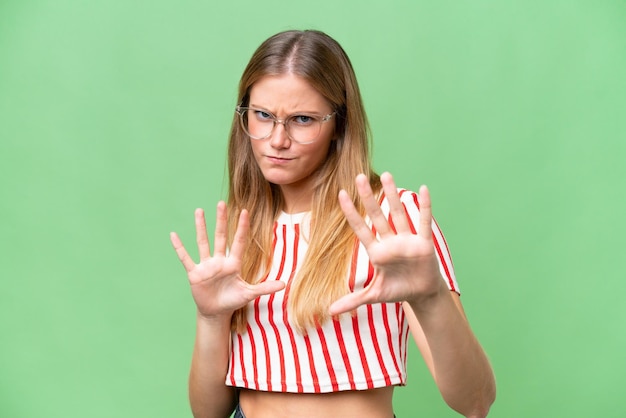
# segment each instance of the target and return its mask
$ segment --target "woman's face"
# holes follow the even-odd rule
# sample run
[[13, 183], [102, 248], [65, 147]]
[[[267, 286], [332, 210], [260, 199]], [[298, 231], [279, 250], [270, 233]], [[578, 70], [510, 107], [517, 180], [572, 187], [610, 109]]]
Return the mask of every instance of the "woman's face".
[[[250, 139], [254, 157], [266, 180], [280, 186], [287, 201], [289, 193], [300, 194], [311, 190], [312, 180], [311, 176], [325, 160], [335, 131], [334, 116], [322, 123], [319, 132], [314, 142], [302, 144], [290, 139], [284, 124], [276, 123], [273, 132], [265, 140]], [[299, 123], [310, 121], [307, 115], [325, 116], [334, 113], [330, 103], [304, 79], [291, 73], [277, 76], [266, 76], [257, 81], [250, 90], [250, 108], [260, 109], [262, 111], [248, 111], [249, 128], [255, 123], [272, 123], [266, 121], [273, 115], [281, 121], [292, 115], [302, 115], [295, 118], [293, 127], [290, 131], [292, 136], [296, 136]]]

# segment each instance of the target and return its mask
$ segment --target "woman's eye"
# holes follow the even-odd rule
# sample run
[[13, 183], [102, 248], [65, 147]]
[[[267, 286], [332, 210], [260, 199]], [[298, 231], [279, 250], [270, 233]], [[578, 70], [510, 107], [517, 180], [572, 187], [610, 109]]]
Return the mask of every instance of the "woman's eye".
[[307, 125], [313, 123], [315, 120], [315, 118], [311, 116], [305, 115], [295, 115], [297, 116], [293, 116], [293, 120], [296, 124], [303, 125]]
[[256, 116], [257, 119], [261, 121], [268, 121], [273, 119], [272, 115], [270, 113], [258, 110], [255, 110], [254, 112]]

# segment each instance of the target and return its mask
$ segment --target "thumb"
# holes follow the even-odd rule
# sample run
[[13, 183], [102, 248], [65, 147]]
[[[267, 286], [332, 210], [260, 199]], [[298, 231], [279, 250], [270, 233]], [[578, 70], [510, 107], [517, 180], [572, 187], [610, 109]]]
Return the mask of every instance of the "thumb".
[[285, 287], [285, 283], [281, 281], [277, 280], [268, 281], [253, 285], [251, 285], [251, 289], [256, 296], [255, 297], [274, 293], [284, 289]]
[[331, 304], [329, 310], [330, 315], [334, 316], [349, 312], [354, 310], [360, 306], [367, 303], [364, 291], [358, 291], [360, 292], [351, 293], [342, 297]]

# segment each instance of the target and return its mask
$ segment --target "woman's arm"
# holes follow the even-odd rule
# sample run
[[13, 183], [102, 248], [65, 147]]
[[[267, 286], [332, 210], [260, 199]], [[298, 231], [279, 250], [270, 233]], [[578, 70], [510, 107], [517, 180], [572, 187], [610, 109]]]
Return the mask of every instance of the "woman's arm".
[[446, 403], [452, 408], [466, 417], [485, 417], [495, 399], [496, 389], [492, 368], [481, 346], [475, 337], [465, 316], [458, 294], [444, 287], [441, 292], [431, 300], [418, 304], [404, 302], [404, 307], [414, 339]]
[[192, 357], [191, 368], [189, 376], [189, 398], [193, 416], [197, 418], [204, 417], [226, 418], [230, 416], [236, 405], [236, 389], [225, 385], [225, 380], [228, 367], [230, 332], [230, 317], [218, 318], [207, 318], [198, 313], [197, 318], [196, 338]]
[[204, 212], [198, 208], [195, 213], [196, 235], [200, 261], [196, 264], [188, 254], [177, 234], [173, 232], [170, 237], [173, 246], [187, 273], [193, 298], [197, 307], [197, 329], [189, 381], [189, 396], [194, 417], [227, 418], [233, 410], [236, 400], [236, 390], [225, 385], [227, 371], [230, 345], [230, 322], [234, 312], [259, 296], [275, 292], [284, 288], [284, 282], [274, 281], [251, 285], [240, 279], [241, 259], [244, 252], [249, 225], [248, 211], [242, 210], [230, 252], [227, 252], [227, 223], [226, 206], [224, 202], [219, 202], [217, 209], [217, 214], [214, 243], [214, 250], [212, 256], [207, 235]]
[[457, 296], [450, 292], [441, 274], [433, 240], [431, 204], [428, 189], [424, 186], [420, 189], [419, 202], [419, 225], [416, 231], [399, 196], [394, 181], [389, 173], [383, 173], [380, 178], [389, 207], [389, 214], [384, 214], [365, 175], [358, 175], [356, 181], [357, 189], [365, 210], [371, 221], [371, 226], [366, 223], [345, 191], [340, 192], [339, 201], [346, 218], [357, 236], [366, 249], [375, 272], [374, 278], [365, 289], [347, 295], [332, 304], [330, 308], [331, 316], [348, 312], [363, 304], [386, 302], [403, 302], [407, 306], [413, 334], [444, 398], [451, 407], [469, 417], [481, 417], [486, 415], [495, 397], [495, 385], [492, 370], [481, 347], [470, 328]]

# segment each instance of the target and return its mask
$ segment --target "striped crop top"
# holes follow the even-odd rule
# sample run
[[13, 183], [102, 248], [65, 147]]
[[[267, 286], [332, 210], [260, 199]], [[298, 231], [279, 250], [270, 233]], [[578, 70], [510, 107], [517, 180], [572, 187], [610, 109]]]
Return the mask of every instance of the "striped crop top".
[[[285, 294], [289, 292], [291, 282], [299, 268], [307, 250], [308, 213], [290, 215], [283, 212], [275, 223], [273, 245], [273, 266], [266, 280], [283, 280], [286, 284], [286, 290], [257, 298], [248, 305], [247, 330], [242, 334], [232, 332], [232, 343], [226, 385], [264, 391], [304, 393], [321, 393], [348, 390], [362, 390], [406, 383], [406, 365], [409, 328], [401, 303], [372, 304], [359, 307], [354, 316], [342, 315], [339, 319], [327, 321], [320, 328], [308, 330], [307, 335], [302, 335], [290, 323]], [[347, 278], [351, 289], [358, 290], [366, 286], [373, 277], [373, 270], [363, 244], [355, 247], [352, 270]], [[459, 291], [446, 241], [437, 225], [433, 220], [433, 237], [442, 275], [451, 290]], [[417, 194], [399, 188], [401, 199], [413, 225], [417, 228], [419, 217]], [[381, 206], [386, 215], [389, 211], [387, 200], [383, 198]]]

